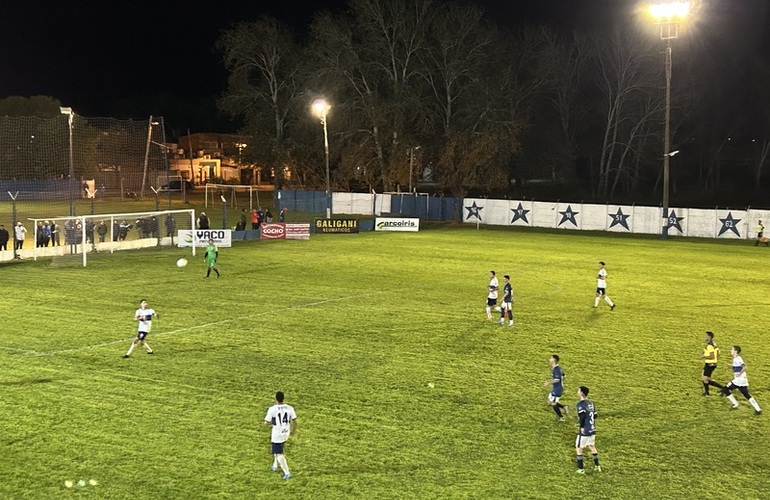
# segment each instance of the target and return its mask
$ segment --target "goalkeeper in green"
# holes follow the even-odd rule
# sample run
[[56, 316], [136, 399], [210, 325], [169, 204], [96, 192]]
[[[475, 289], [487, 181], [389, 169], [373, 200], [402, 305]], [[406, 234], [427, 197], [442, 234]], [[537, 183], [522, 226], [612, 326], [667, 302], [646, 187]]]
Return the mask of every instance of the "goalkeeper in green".
[[209, 239], [209, 244], [206, 248], [204, 256], [204, 261], [207, 265], [207, 273], [205, 277], [208, 278], [212, 270], [213, 269], [217, 276], [220, 277], [220, 274], [217, 268], [215, 267], [218, 256], [218, 249], [214, 243], [214, 239]]

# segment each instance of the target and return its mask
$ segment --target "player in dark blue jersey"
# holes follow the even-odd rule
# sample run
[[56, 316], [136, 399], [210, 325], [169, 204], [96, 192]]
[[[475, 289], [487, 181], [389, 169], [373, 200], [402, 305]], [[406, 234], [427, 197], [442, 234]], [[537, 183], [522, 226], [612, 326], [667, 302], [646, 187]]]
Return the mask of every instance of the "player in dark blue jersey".
[[508, 327], [513, 327], [514, 323], [512, 307], [513, 300], [513, 293], [512, 286], [510, 282], [510, 275], [504, 275], [503, 299], [501, 305], [501, 317], [498, 323], [503, 326], [507, 315], [509, 319]]
[[585, 474], [584, 466], [583, 449], [587, 447], [591, 450], [594, 464], [594, 471], [601, 472], [601, 468], [599, 462], [598, 451], [595, 446], [595, 439], [596, 429], [595, 424], [596, 412], [593, 402], [587, 399], [589, 388], [582, 386], [578, 389], [579, 401], [576, 406], [579, 423], [579, 431], [576, 439], [577, 469], [577, 474]]
[[563, 386], [564, 378], [566, 375], [559, 364], [559, 357], [557, 354], [553, 354], [549, 360], [551, 367], [551, 378], [545, 381], [544, 386], [546, 387], [551, 386], [551, 390], [548, 397], [548, 402], [549, 402], [560, 421], [564, 421], [564, 414], [562, 414], [562, 408], [567, 415], [568, 411], [568, 406], [560, 404], [559, 400], [563, 393]]

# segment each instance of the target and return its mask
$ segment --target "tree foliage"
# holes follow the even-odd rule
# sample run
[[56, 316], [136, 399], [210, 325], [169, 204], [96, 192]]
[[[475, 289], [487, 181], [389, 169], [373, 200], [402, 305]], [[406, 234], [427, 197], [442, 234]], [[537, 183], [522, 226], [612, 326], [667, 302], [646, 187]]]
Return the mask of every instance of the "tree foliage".
[[[332, 106], [328, 119], [332, 183], [339, 188], [367, 187], [382, 190], [399, 189], [415, 181], [411, 160], [431, 168], [436, 189], [457, 195], [475, 194], [533, 196], [542, 184], [557, 196], [610, 201], [659, 201], [665, 84], [660, 38], [630, 25], [616, 26], [599, 33], [566, 32], [546, 27], [525, 27], [513, 33], [503, 33], [481, 8], [467, 3], [426, 0], [350, 0], [346, 11], [318, 13], [300, 44], [287, 27], [269, 17], [226, 30], [219, 42], [230, 77], [228, 90], [219, 102], [222, 108], [245, 119], [244, 131], [253, 137], [255, 161], [291, 165], [304, 185], [320, 187], [324, 179], [322, 129], [309, 110], [313, 99], [324, 96]], [[673, 77], [671, 119], [671, 149], [684, 152], [671, 163], [672, 190], [683, 195], [720, 190], [725, 168], [742, 174], [746, 184], [760, 190], [770, 158], [767, 94], [765, 80], [733, 81], [720, 88], [711, 82], [718, 67], [704, 63], [708, 48], [676, 39]], [[736, 87], [753, 89], [743, 100], [748, 113], [734, 113], [725, 103], [735, 98], [725, 96]], [[739, 152], [730, 137], [754, 135], [753, 149]], [[767, 71], [757, 66], [757, 75]]]

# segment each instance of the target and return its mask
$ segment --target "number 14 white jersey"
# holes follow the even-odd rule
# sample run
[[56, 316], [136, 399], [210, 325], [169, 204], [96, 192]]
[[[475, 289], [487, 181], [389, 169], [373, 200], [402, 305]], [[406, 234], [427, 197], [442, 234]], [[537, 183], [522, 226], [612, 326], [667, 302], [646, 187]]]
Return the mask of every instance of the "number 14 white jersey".
[[283, 443], [289, 438], [291, 421], [297, 418], [296, 414], [292, 406], [285, 404], [275, 404], [269, 408], [265, 417], [265, 421], [273, 425], [272, 429], [271, 440], [272, 443]]

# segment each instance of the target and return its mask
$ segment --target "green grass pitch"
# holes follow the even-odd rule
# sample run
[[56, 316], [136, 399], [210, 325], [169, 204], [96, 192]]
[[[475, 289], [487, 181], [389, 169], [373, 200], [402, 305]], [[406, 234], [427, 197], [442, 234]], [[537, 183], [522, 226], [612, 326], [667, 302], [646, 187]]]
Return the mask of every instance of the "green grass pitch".
[[[720, 396], [701, 397], [700, 372], [703, 331], [714, 330], [722, 355], [715, 379], [729, 381], [729, 345], [742, 345], [753, 396], [770, 410], [770, 374], [768, 250], [745, 242], [645, 238], [559, 232], [441, 227], [410, 234], [315, 235], [310, 241], [242, 242], [220, 252], [221, 278], [204, 279], [205, 267], [199, 255], [181, 270], [174, 265], [182, 250], [132, 251], [90, 256], [87, 269], [74, 257], [1, 266], [4, 329], [0, 344], [1, 498], [272, 498], [648, 498], [766, 498], [770, 491], [769, 414], [757, 417], [744, 399], [736, 412]], [[588, 385], [599, 413], [597, 443], [604, 472], [593, 474], [588, 456], [586, 477], [575, 475], [575, 415], [560, 423], [546, 404], [549, 354], [558, 353], [567, 374], [564, 401], [573, 406], [578, 385]], [[293, 478], [286, 481], [270, 470], [269, 428], [261, 423], [276, 390], [283, 390], [298, 413], [299, 430], [286, 447]], [[488, 270], [513, 276], [516, 328], [499, 327], [483, 320]], [[130, 359], [121, 359], [135, 333], [133, 313], [142, 297], [161, 314], [148, 340], [157, 354], [148, 356], [138, 347]], [[598, 260], [607, 261], [609, 296], [619, 305], [592, 309]]]

